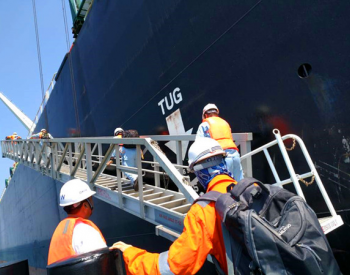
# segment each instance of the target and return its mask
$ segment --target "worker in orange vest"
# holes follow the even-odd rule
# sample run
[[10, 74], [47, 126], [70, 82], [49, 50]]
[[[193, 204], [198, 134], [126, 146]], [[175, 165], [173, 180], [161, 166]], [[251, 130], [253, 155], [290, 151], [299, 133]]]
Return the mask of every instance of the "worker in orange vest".
[[[177, 240], [170, 246], [169, 250], [160, 254], [154, 253], [150, 253], [146, 251], [121, 242], [116, 243], [111, 247], [119, 249], [123, 252], [123, 256], [128, 274], [135, 274], [139, 275], [150, 274], [196, 274], [205, 262], [209, 254], [216, 259], [221, 270], [226, 274], [228, 271], [226, 259], [225, 245], [222, 234], [221, 221], [215, 210], [214, 202], [208, 202], [199, 201], [192, 206], [186, 216], [184, 222], [184, 230]], [[226, 188], [233, 183], [237, 183], [230, 175], [228, 171], [224, 160], [225, 152], [217, 141], [210, 138], [198, 138], [189, 149], [189, 167], [195, 174], [199, 182], [207, 192], [212, 191], [217, 191], [223, 193], [227, 192]]]
[[202, 113], [202, 117], [203, 121], [199, 126], [197, 133], [197, 137], [209, 137], [217, 140], [222, 147], [225, 151], [227, 155], [225, 159], [228, 170], [231, 172], [236, 181], [240, 181], [243, 177], [243, 170], [241, 165], [240, 156], [238, 149], [236, 145], [233, 140], [230, 125], [223, 119], [219, 117], [219, 111], [218, 107], [214, 104], [209, 103], [205, 106]]
[[49, 249], [48, 260], [48, 265], [60, 260], [76, 255], [92, 251], [98, 249], [106, 247], [106, 242], [100, 230], [92, 221], [88, 220], [93, 211], [93, 202], [92, 197], [96, 192], [92, 191], [86, 183], [79, 179], [74, 179], [65, 183], [61, 189], [60, 194], [60, 206], [62, 206], [68, 215], [68, 217], [60, 222], [55, 231], [52, 237]]
[[8, 136], [6, 136], [6, 140], [11, 140], [9, 139], [13, 140], [20, 139], [22, 138], [16, 134], [18, 133], [14, 132], [12, 135]]
[[52, 135], [49, 133], [48, 133], [46, 129], [41, 129], [41, 131], [39, 133], [35, 134], [34, 134], [29, 138], [32, 139], [53, 139]]

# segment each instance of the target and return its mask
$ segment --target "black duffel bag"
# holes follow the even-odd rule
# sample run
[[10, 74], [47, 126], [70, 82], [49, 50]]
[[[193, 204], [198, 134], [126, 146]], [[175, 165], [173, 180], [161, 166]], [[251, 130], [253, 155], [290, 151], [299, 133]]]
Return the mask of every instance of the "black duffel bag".
[[121, 252], [118, 250], [109, 250], [109, 248], [104, 248], [98, 250], [70, 257], [70, 258], [61, 260], [52, 264], [47, 267], [47, 274], [50, 275], [117, 275], [122, 275], [126, 274]]
[[29, 273], [28, 260], [22, 260], [24, 261], [19, 261], [7, 262], [0, 264], [0, 275], [29, 275]]

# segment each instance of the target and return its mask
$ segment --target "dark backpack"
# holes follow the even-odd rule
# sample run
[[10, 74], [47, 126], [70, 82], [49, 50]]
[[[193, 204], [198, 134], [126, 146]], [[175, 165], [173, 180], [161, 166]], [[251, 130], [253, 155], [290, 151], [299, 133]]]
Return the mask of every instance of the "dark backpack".
[[[301, 274], [305, 275], [326, 274], [341, 274], [336, 261], [314, 211], [310, 208], [302, 198], [278, 186], [266, 185], [253, 178], [245, 178], [236, 185], [230, 185], [227, 193], [223, 194], [215, 191], [209, 192], [195, 201], [210, 201], [215, 202], [215, 208], [223, 223], [222, 227], [228, 261], [229, 274], [241, 275], [250, 274]], [[221, 269], [219, 273], [224, 274]]]
[[[137, 130], [125, 130], [123, 133], [122, 137], [125, 138], [138, 138], [139, 136], [139, 134]], [[124, 144], [123, 147], [126, 148], [136, 148], [136, 145], [128, 144]]]

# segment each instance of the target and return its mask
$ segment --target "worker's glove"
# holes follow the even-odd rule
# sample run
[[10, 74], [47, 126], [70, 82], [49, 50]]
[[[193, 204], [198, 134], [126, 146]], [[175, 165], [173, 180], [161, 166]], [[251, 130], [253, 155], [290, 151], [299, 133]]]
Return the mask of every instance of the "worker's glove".
[[126, 244], [123, 242], [120, 241], [115, 243], [109, 248], [112, 249], [118, 249], [122, 251], [123, 253], [127, 248], [132, 247], [132, 245]]

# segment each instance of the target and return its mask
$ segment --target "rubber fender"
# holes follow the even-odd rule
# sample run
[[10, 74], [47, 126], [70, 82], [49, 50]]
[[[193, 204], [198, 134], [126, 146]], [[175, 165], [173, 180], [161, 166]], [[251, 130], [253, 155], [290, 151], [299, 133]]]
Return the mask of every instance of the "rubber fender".
[[0, 275], [14, 275], [12, 274], [21, 275], [29, 275], [29, 273], [28, 260], [21, 260], [23, 261], [8, 262], [0, 264]]
[[122, 254], [119, 250], [109, 250], [109, 248], [104, 248], [98, 250], [74, 256], [67, 259], [64, 259], [47, 266], [47, 274], [50, 275], [113, 275], [126, 275]]

